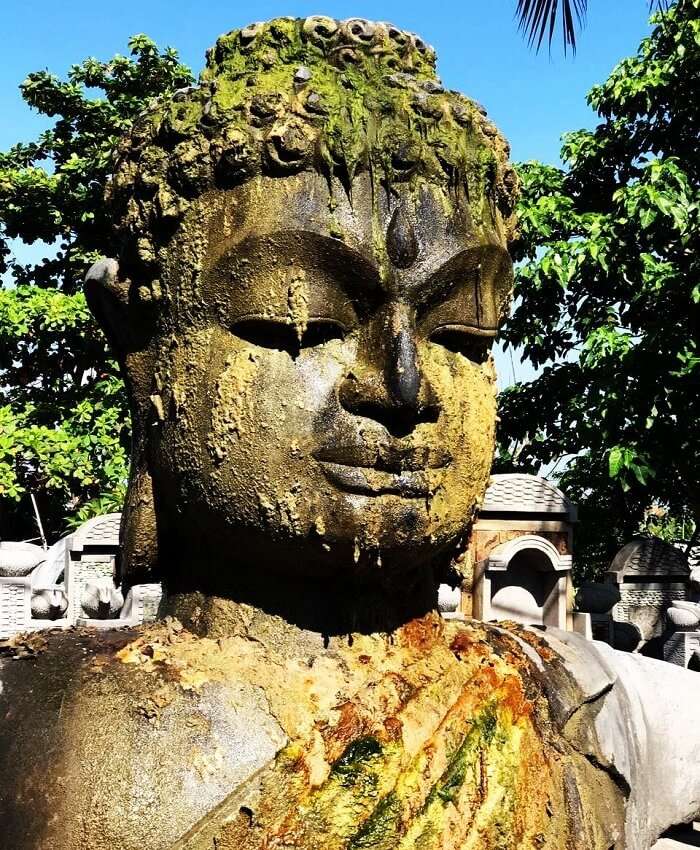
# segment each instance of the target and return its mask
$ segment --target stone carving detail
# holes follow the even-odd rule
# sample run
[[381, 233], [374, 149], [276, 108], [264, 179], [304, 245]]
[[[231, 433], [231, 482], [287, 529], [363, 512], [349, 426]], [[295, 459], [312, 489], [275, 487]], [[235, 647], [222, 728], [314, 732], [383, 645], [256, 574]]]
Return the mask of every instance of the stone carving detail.
[[23, 632], [73, 626], [77, 623], [99, 628], [112, 628], [151, 622], [156, 619], [162, 595], [161, 585], [136, 585], [129, 589], [125, 603], [121, 590], [116, 585], [115, 562], [118, 551], [121, 514], [114, 513], [90, 519], [72, 534], [58, 541], [46, 551], [36, 546], [3, 542], [7, 562], [11, 561], [11, 572], [25, 573], [28, 562], [34, 565], [26, 575], [0, 576], [0, 638], [10, 638]]
[[31, 608], [32, 618], [53, 621], [61, 619], [65, 614], [68, 608], [68, 600], [64, 590], [57, 588], [41, 589], [33, 592], [31, 598]]
[[119, 527], [121, 518], [121, 514], [117, 513], [113, 513], [98, 517], [85, 523], [81, 528], [77, 536], [83, 546], [113, 546], [118, 543]]
[[663, 656], [665, 661], [683, 668], [690, 668], [696, 672], [700, 670], [700, 631], [695, 630], [691, 627], [684, 627], [668, 635], [664, 643]]
[[83, 613], [86, 617], [94, 619], [109, 619], [117, 617], [124, 603], [124, 599], [121, 593], [114, 585], [112, 575], [98, 579], [93, 579], [86, 582], [85, 587], [81, 595], [80, 602]]
[[673, 577], [679, 580], [688, 580], [690, 572], [688, 561], [683, 552], [674, 546], [657, 538], [640, 538], [627, 544], [617, 553], [610, 566], [609, 573], [614, 573], [619, 577], [632, 575]]
[[45, 551], [39, 546], [29, 543], [0, 541], [0, 576], [13, 577], [20, 577], [28, 575], [46, 556]]
[[481, 509], [482, 512], [508, 512], [563, 515], [572, 521], [576, 519], [575, 508], [558, 488], [544, 478], [521, 474], [502, 474], [493, 476]]
[[[341, 22], [317, 17], [257, 23], [219, 38], [199, 84], [151, 107], [121, 144], [107, 198], [123, 248], [119, 259], [100, 262], [89, 274], [85, 291], [120, 357], [136, 408], [134, 465], [124, 518], [122, 567], [128, 582], [160, 580], [159, 564], [171, 562], [170, 547], [179, 552], [178, 528], [203, 519], [208, 525], [192, 564], [207, 560], [213, 582], [231, 573], [214, 562], [238, 546], [254, 561], [273, 539], [287, 541], [276, 554], [277, 571], [371, 570], [379, 558], [383, 570], [410, 570], [419, 539], [428, 551], [454, 549], [485, 486], [493, 427], [493, 376], [488, 351], [511, 291], [512, 271], [506, 248], [514, 235], [517, 180], [508, 160], [508, 145], [475, 101], [444, 89], [436, 76], [434, 52], [412, 33], [358, 19]], [[155, 505], [152, 487], [173, 474], [183, 451], [192, 457], [200, 509], [189, 496]], [[390, 511], [358, 513], [344, 497], [338, 514], [337, 488], [349, 494], [427, 498], [420, 517], [397, 499], [386, 499]], [[173, 346], [176, 329], [216, 351], [204, 375], [197, 346]], [[295, 367], [309, 360], [327, 383], [311, 385]], [[443, 287], [423, 309], [420, 293], [430, 280]], [[307, 411], [294, 424], [273, 407]], [[216, 487], [202, 479], [210, 462], [217, 468]], [[190, 322], [202, 308], [209, 315], [198, 331]], [[148, 464], [147, 440], [160, 443]], [[354, 288], [363, 279], [374, 292]]]
[[0, 638], [8, 637], [24, 629], [31, 616], [30, 603], [30, 589], [26, 579], [12, 580], [3, 576], [0, 580]]
[[539, 624], [590, 633], [590, 624], [585, 616], [575, 617], [571, 604], [572, 532], [577, 510], [557, 487], [543, 478], [520, 474], [492, 475], [472, 533], [470, 556], [475, 566], [471, 587], [471, 613], [481, 619], [511, 620], [527, 625]]

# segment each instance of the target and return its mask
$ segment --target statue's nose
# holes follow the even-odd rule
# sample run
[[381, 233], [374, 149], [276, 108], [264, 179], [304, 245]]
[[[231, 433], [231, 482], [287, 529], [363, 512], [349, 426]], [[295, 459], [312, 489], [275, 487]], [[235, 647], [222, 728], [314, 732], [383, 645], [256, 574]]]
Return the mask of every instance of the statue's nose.
[[406, 436], [421, 423], [437, 421], [440, 410], [436, 392], [422, 370], [416, 342], [415, 325], [410, 307], [404, 304], [392, 304], [376, 316], [368, 328], [367, 355], [346, 376], [340, 388], [340, 402], [350, 413], [379, 421], [394, 437]]

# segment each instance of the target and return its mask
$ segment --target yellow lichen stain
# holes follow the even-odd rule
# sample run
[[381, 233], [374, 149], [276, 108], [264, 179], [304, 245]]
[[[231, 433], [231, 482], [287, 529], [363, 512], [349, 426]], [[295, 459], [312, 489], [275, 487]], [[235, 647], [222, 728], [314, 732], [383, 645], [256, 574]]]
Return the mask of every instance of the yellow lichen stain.
[[[230, 808], [224, 803], [212, 828], [177, 850], [209, 850], [210, 846], [229, 846], [227, 836], [237, 836], [232, 846], [253, 850], [275, 847], [305, 850], [554, 850], [580, 845], [566, 806], [564, 768], [574, 763], [546, 715], [546, 701], [540, 698], [536, 704], [525, 696], [525, 684], [537, 690], [536, 680], [529, 677], [529, 661], [515, 642], [506, 659], [494, 645], [494, 636], [484, 624], [443, 623], [434, 614], [402, 627], [394, 636], [354, 635], [352, 643], [336, 641], [309, 660], [289, 660], [271, 644], [235, 636], [217, 641], [184, 637], [172, 647], [179, 664], [204, 669], [216, 682], [245, 681], [262, 688], [271, 710], [290, 740], [255, 781], [257, 802], [245, 822], [240, 820], [240, 796], [232, 795]], [[608, 846], [596, 840], [589, 850], [607, 850]]]
[[[523, 701], [513, 700], [513, 691], [521, 687], [520, 676], [491, 651], [485, 656], [485, 643], [479, 634], [457, 637], [461, 655], [441, 651], [445, 643], [429, 618], [412, 624], [397, 653], [415, 686], [405, 702], [386, 702], [386, 695], [376, 708], [371, 708], [373, 690], [364, 689], [342, 707], [335, 722], [322, 731], [327, 740], [337, 742], [327, 754], [331, 770], [319, 788], [317, 780], [306, 785], [302, 795], [277, 824], [265, 831], [264, 842], [317, 850], [411, 850], [519, 848], [534, 846], [535, 837], [551, 833], [551, 819], [544, 802], [557, 778], [556, 761], [548, 753]], [[393, 710], [405, 731], [402, 739], [388, 738], [377, 722], [378, 707], [384, 716]], [[312, 767], [305, 775], [321, 776], [317, 742]], [[307, 749], [302, 744], [300, 758], [308, 766]], [[558, 850], [562, 846], [552, 842], [545, 846]], [[346, 741], [341, 752], [336, 744]]]
[[[486, 367], [474, 364], [460, 354], [441, 349], [433, 352], [431, 358], [425, 358], [423, 367], [427, 378], [435, 388], [444, 405], [438, 425], [441, 445], [450, 447], [454, 456], [446, 467], [428, 471], [432, 496], [428, 500], [428, 536], [434, 542], [458, 535], [465, 525], [465, 518], [473, 516], [474, 506], [483, 495], [489, 478], [493, 452], [495, 406], [495, 390]], [[416, 431], [415, 443], [420, 444], [424, 438], [420, 428]], [[472, 403], [467, 407], [460, 401], [468, 397]]]
[[300, 495], [300, 486], [297, 483], [281, 496], [278, 502], [278, 506], [281, 527], [293, 534], [300, 534], [302, 530], [302, 525], [298, 510], [298, 499]]
[[212, 413], [212, 432], [208, 442], [216, 461], [222, 462], [226, 456], [231, 440], [239, 439], [245, 431], [251, 387], [258, 370], [258, 357], [247, 347], [228, 357], [216, 388], [216, 397]]
[[292, 269], [289, 275], [287, 297], [287, 317], [295, 332], [300, 345], [309, 323], [309, 296], [306, 276], [302, 270]]

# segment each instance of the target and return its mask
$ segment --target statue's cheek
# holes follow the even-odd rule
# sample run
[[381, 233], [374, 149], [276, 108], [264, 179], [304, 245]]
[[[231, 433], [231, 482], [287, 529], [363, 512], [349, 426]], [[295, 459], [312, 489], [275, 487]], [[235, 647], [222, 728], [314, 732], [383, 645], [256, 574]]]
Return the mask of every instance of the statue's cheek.
[[450, 453], [452, 460], [444, 472], [435, 476], [433, 496], [429, 505], [432, 534], [451, 534], [468, 522], [475, 504], [483, 494], [489, 477], [492, 459], [496, 409], [495, 388], [489, 364], [477, 365], [459, 355], [446, 352], [440, 356], [440, 368], [432, 373], [433, 384], [439, 394], [441, 405], [441, 414], [435, 427], [440, 444]]
[[431, 346], [430, 356], [424, 359], [423, 372], [439, 398], [440, 414], [436, 426], [442, 440], [447, 440], [449, 445], [462, 453], [466, 452], [475, 457], [485, 452], [490, 455], [492, 448], [490, 439], [495, 424], [496, 404], [495, 378], [490, 360], [482, 364], [476, 364], [461, 355], [444, 350], [437, 346]]
[[221, 463], [234, 446], [259, 445], [262, 457], [274, 453], [288, 453], [291, 445], [297, 446], [296, 453], [305, 449], [311, 450], [313, 424], [319, 412], [327, 410], [335, 394], [336, 385], [346, 368], [347, 352], [340, 343], [325, 345], [314, 351], [303, 351], [294, 359], [283, 351], [246, 345], [226, 357], [220, 376], [214, 383], [210, 434], [208, 446], [212, 461]]
[[344, 368], [341, 358], [325, 356], [323, 352], [304, 353], [293, 359], [286, 352], [246, 345], [227, 355], [220, 373], [212, 385], [210, 424], [206, 447], [212, 467], [211, 477], [256, 499], [266, 524], [271, 520], [269, 514], [278, 515], [277, 505], [285, 503], [284, 516], [298, 514], [294, 504], [298, 493], [305, 492], [307, 500], [318, 490], [312, 453], [316, 446], [314, 425], [321, 412], [332, 416], [336, 384]]
[[245, 347], [226, 358], [223, 371], [215, 384], [211, 418], [211, 428], [208, 441], [208, 450], [214, 463], [220, 463], [224, 461], [231, 447], [243, 439], [254, 442], [259, 432], [256, 398], [260, 393], [256, 386], [262, 358], [250, 348]]

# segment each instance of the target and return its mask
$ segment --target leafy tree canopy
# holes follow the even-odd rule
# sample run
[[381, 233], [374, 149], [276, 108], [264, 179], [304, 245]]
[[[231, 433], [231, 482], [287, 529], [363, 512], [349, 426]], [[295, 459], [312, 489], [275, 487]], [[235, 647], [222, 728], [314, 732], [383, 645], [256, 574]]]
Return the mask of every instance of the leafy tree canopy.
[[[20, 87], [25, 102], [39, 113], [56, 120], [35, 142], [16, 144], [0, 158], [0, 329], [0, 538], [29, 538], [37, 534], [27, 494], [35, 493], [49, 537], [63, 530], [70, 515], [79, 519], [120, 506], [126, 482], [129, 424], [122, 384], [103, 337], [90, 316], [80, 287], [87, 268], [98, 256], [113, 253], [110, 226], [103, 213], [102, 197], [117, 140], [150, 99], [191, 84], [192, 76], [171, 48], [161, 52], [147, 36], [137, 35], [129, 41], [130, 57], [118, 55], [106, 63], [92, 58], [72, 67], [64, 81], [45, 71], [30, 74]], [[14, 239], [46, 243], [48, 257], [36, 264], [17, 263], [11, 251]]]
[[587, 98], [602, 120], [594, 130], [574, 132], [565, 137], [562, 152], [565, 170], [531, 162], [519, 168], [525, 192], [521, 204], [522, 237], [517, 252], [516, 308], [505, 329], [505, 342], [517, 348], [541, 371], [535, 380], [511, 387], [502, 394], [499, 468], [532, 471], [563, 460], [562, 488], [582, 507], [577, 551], [582, 573], [593, 574], [606, 566], [619, 545], [649, 523], [650, 511], [666, 514], [674, 534], [682, 527], [689, 534], [700, 509], [700, 114], [700, 0], [679, 0], [667, 13], [657, 14], [653, 33], [643, 41], [636, 56], [621, 61], [604, 84], [593, 89]]

